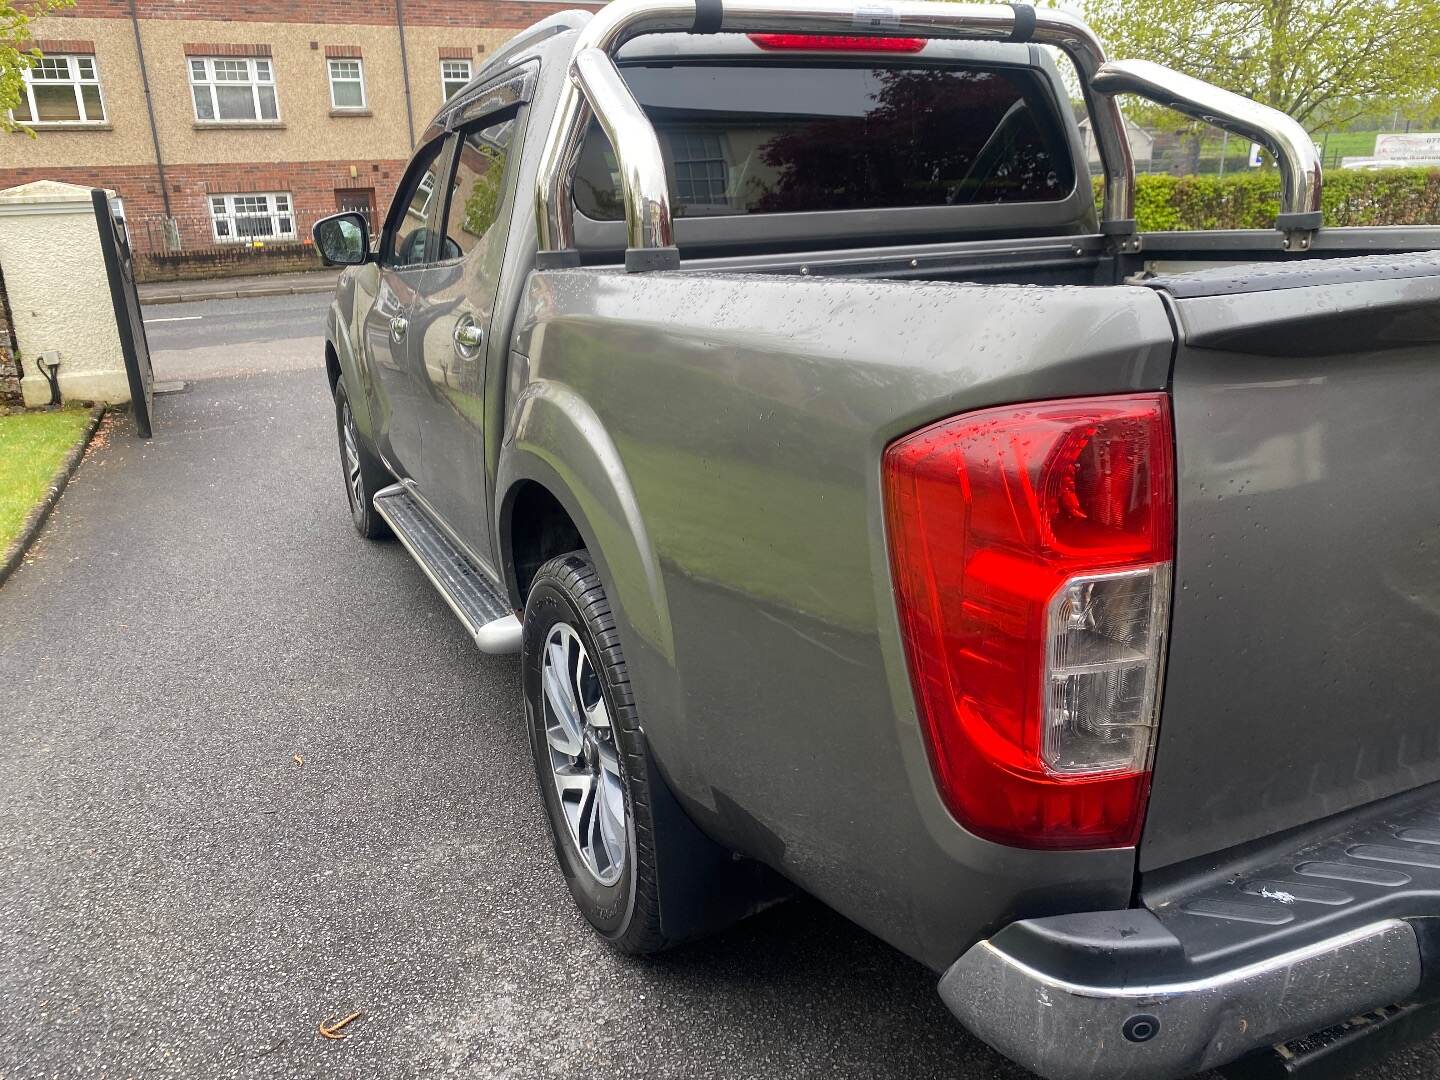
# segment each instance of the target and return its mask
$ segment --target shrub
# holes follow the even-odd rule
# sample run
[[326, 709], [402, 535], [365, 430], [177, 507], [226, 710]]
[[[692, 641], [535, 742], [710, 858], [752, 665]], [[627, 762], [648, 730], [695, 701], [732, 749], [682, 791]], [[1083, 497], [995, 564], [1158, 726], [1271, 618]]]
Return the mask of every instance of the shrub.
[[[1275, 169], [1227, 176], [1172, 176], [1159, 173], [1137, 176], [1136, 215], [1140, 231], [1272, 228], [1279, 209], [1280, 177]], [[1322, 204], [1327, 226], [1418, 225], [1440, 224], [1440, 169], [1335, 170], [1325, 174]], [[1097, 179], [1097, 196], [1101, 189]]]

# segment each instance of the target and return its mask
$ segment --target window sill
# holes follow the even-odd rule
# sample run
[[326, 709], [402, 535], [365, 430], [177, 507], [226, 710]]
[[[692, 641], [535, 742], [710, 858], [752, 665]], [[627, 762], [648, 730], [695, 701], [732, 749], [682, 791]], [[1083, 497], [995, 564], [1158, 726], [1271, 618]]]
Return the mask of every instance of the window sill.
[[[77, 131], [81, 132], [112, 131], [114, 126], [108, 122], [49, 122], [39, 121], [25, 122], [20, 122], [35, 130], [48, 132]], [[23, 128], [17, 128], [16, 132], [23, 133]]]
[[193, 129], [199, 131], [230, 130], [285, 130], [286, 124], [282, 121], [217, 121], [208, 120], [193, 122]]
[[372, 110], [368, 108], [332, 108], [329, 113], [329, 117], [369, 117], [373, 116]]

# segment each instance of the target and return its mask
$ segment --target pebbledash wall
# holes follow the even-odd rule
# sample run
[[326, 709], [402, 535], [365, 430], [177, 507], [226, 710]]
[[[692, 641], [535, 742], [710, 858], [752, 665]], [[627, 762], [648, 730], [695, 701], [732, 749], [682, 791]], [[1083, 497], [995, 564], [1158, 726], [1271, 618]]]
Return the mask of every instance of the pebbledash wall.
[[[370, 206], [383, 215], [418, 136], [443, 102], [442, 62], [468, 60], [472, 72], [514, 32], [558, 10], [601, 7], [601, 1], [494, 0], [135, 0], [135, 20], [128, 0], [77, 0], [75, 7], [33, 23], [34, 43], [49, 57], [92, 58], [105, 110], [103, 120], [32, 125], [38, 137], [0, 134], [0, 189], [41, 179], [114, 189], [122, 198], [141, 278], [152, 279], [289, 269], [314, 265], [307, 232], [313, 219], [341, 208]], [[197, 119], [190, 81], [190, 61], [201, 57], [268, 61], [273, 74], [279, 117], [274, 120], [216, 121]], [[264, 235], [265, 226], [217, 229], [211, 204], [214, 196], [286, 195], [293, 220], [277, 213], [273, 227], [288, 226], [293, 237]], [[363, 108], [333, 108], [329, 64], [331, 59], [360, 60], [364, 90]], [[152, 136], [136, 34], [142, 46], [156, 126]]]

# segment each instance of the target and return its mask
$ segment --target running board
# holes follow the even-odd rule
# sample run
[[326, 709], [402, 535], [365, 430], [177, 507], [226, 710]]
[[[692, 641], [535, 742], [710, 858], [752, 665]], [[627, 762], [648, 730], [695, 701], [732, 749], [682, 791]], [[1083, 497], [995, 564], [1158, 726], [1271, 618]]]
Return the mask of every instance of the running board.
[[522, 626], [502, 594], [482, 568], [451, 540], [404, 485], [396, 483], [375, 494], [374, 506], [462, 623], [481, 651], [491, 654], [519, 654], [521, 646]]

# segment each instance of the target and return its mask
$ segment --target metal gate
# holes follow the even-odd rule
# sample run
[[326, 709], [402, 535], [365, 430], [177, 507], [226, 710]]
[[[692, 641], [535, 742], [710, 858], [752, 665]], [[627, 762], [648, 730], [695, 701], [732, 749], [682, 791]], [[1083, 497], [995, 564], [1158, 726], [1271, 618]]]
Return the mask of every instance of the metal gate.
[[116, 321], [125, 361], [136, 431], [141, 437], [148, 438], [152, 435], [153, 392], [153, 374], [134, 274], [133, 261], [124, 220], [105, 189], [93, 188], [91, 193]]

